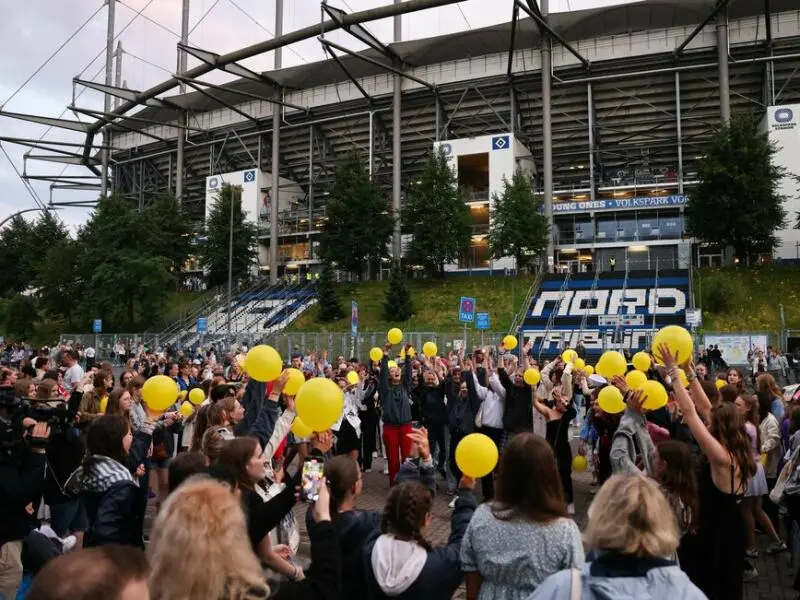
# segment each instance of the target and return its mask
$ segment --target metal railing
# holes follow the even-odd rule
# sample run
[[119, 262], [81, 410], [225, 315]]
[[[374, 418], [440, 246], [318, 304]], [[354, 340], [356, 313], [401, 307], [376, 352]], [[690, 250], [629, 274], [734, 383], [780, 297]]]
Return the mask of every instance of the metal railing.
[[[188, 345], [174, 344], [173, 349], [193, 352], [198, 348], [208, 349], [213, 346], [217, 353], [218, 360], [222, 360], [222, 353], [232, 350], [241, 350], [243, 344], [249, 348], [262, 343], [270, 344], [278, 351], [287, 363], [292, 352], [327, 352], [329, 362], [340, 356], [348, 358], [354, 355], [364, 360], [372, 347], [382, 347], [386, 342], [386, 332], [361, 332], [355, 337], [349, 332], [326, 333], [322, 332], [288, 332], [273, 333], [257, 332], [235, 335], [230, 345], [224, 334], [207, 334]], [[119, 342], [125, 343], [129, 356], [138, 352], [139, 343], [152, 350], [163, 351], [166, 344], [159, 336], [139, 333], [99, 334], [66, 334], [61, 335], [60, 342], [96, 348], [98, 360], [114, 360], [114, 346]], [[464, 332], [443, 333], [431, 332], [405, 332], [404, 343], [409, 342], [419, 352], [426, 341], [433, 341], [437, 344], [440, 355], [446, 355], [450, 352], [464, 347], [469, 351], [478, 346], [497, 346], [502, 340], [505, 332], [468, 330]], [[396, 346], [392, 354], [400, 353], [400, 346]]]
[[595, 269], [595, 274], [591, 289], [590, 297], [588, 301], [586, 309], [582, 317], [580, 327], [578, 339], [583, 340], [582, 336], [585, 329], [590, 311], [593, 309], [596, 298], [597, 287], [601, 270], [599, 269]]
[[538, 267], [534, 281], [529, 288], [521, 306], [514, 318], [509, 329], [509, 334], [516, 336], [524, 321], [529, 309], [533, 298], [537, 293], [543, 277], [547, 269], [546, 262], [542, 261]]
[[548, 318], [543, 338], [543, 343], [540, 345], [538, 359], [541, 361], [544, 350], [544, 347], [554, 326], [556, 314], [560, 310], [568, 288], [572, 273], [570, 269], [566, 274], [563, 282], [560, 288], [559, 293], [558, 302], [556, 302]]

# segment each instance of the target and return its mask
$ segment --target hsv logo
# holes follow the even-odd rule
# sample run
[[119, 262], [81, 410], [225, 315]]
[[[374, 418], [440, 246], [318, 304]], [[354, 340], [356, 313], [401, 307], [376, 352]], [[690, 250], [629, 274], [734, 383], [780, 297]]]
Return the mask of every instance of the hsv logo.
[[774, 118], [777, 123], [787, 123], [793, 120], [793, 111], [788, 108], [780, 108], [775, 111]]
[[244, 176], [243, 178], [245, 183], [252, 182], [256, 181], [256, 172], [255, 170], [251, 170], [249, 171], [245, 171]]
[[219, 186], [219, 178], [217, 177], [210, 177], [208, 181], [208, 189], [217, 189]]
[[510, 140], [509, 136], [497, 136], [492, 138], [492, 150], [503, 150], [508, 148], [510, 144]]

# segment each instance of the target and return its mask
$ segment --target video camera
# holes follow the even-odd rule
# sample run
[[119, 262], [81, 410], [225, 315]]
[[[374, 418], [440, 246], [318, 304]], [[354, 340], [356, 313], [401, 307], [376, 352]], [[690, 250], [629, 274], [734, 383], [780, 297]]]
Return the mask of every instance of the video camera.
[[54, 407], [42, 402], [20, 397], [15, 395], [13, 386], [1, 386], [0, 391], [0, 459], [9, 456], [15, 446], [23, 441], [25, 430], [24, 419], [29, 418], [39, 422], [46, 423], [50, 426], [51, 434], [61, 433], [67, 435], [72, 431], [73, 425], [82, 396], [82, 392], [74, 392], [67, 403], [61, 403]]

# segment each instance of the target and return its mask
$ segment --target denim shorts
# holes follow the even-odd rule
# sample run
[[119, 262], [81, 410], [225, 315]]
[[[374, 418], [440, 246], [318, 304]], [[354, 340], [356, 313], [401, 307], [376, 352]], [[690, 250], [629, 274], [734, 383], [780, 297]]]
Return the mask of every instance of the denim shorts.
[[50, 525], [57, 535], [62, 538], [72, 533], [84, 531], [88, 530], [88, 520], [84, 505], [80, 499], [76, 498], [62, 503], [54, 504], [50, 506], [51, 518]]

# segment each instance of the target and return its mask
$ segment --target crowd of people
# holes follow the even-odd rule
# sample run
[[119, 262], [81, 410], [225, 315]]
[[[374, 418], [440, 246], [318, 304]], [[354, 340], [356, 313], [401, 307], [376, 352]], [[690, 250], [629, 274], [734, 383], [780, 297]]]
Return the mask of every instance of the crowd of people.
[[[511, 352], [501, 346], [430, 356], [387, 343], [379, 361], [296, 351], [286, 364], [310, 378], [328, 377], [343, 389], [344, 409], [332, 428], [302, 437], [295, 432], [295, 397], [284, 392], [289, 373], [265, 384], [247, 376], [243, 354], [125, 351], [118, 369], [109, 362], [84, 363], [74, 347], [29, 352], [0, 370], [0, 418], [4, 432], [0, 473], [0, 599], [59, 600], [90, 599], [451, 598], [463, 584], [467, 599], [552, 600], [632, 598], [736, 600], [743, 597], [744, 582], [759, 576], [751, 561], [762, 553], [788, 552], [782, 533], [800, 525], [800, 403], [785, 400], [769, 369], [746, 375], [735, 367], [716, 372], [719, 362], [679, 360], [664, 346], [645, 375], [662, 383], [670, 393], [667, 407], [647, 411], [641, 390], [629, 389], [625, 377], [603, 378], [576, 360], [554, 359], [539, 365], [527, 344]], [[456, 451], [460, 440], [476, 431], [488, 437], [500, 451], [497, 467], [478, 482], [460, 472]], [[383, 511], [359, 510], [359, 497], [375, 456], [384, 457], [388, 491]], [[584, 457], [596, 489], [583, 533], [575, 522], [573, 474]], [[158, 374], [174, 378], [180, 394], [166, 411], [153, 411], [142, 396], [145, 381]], [[451, 495], [451, 530], [445, 545], [433, 546], [426, 537], [436, 493]], [[302, 492], [304, 466], [312, 460], [324, 465], [324, 481], [313, 499]], [[597, 400], [606, 386], [616, 386], [625, 399], [624, 411], [610, 415]], [[189, 411], [182, 402], [198, 388], [204, 400]], [[144, 526], [149, 503], [158, 511], [151, 529]], [[307, 531], [311, 559], [297, 555]], [[540, 381], [529, 386], [524, 373], [539, 368]], [[759, 547], [756, 527], [770, 540]]]

